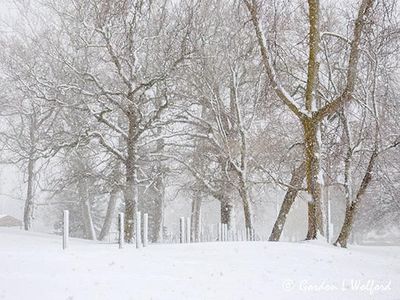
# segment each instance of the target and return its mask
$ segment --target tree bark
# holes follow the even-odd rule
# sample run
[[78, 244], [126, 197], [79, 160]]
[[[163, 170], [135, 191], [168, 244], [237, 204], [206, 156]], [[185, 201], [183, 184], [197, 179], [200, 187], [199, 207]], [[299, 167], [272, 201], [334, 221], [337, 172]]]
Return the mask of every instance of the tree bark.
[[110, 197], [107, 208], [105, 219], [98, 239], [103, 241], [105, 237], [109, 234], [112, 223], [113, 217], [114, 219], [116, 204], [117, 204], [118, 196], [119, 191], [117, 189], [113, 189], [110, 194]]
[[317, 239], [318, 232], [323, 233], [322, 207], [321, 202], [321, 188], [319, 180], [319, 173], [320, 165], [319, 167], [318, 147], [319, 147], [317, 138], [318, 130], [318, 124], [311, 118], [305, 117], [302, 121], [304, 131], [305, 149], [306, 172], [307, 186], [307, 190], [311, 197], [311, 200], [308, 204], [308, 230], [306, 240]]
[[292, 176], [290, 181], [290, 185], [286, 193], [281, 207], [278, 216], [276, 220], [272, 231], [269, 238], [269, 241], [279, 241], [289, 212], [297, 196], [298, 192], [301, 187], [303, 182], [306, 175], [306, 171], [305, 162], [304, 162], [299, 166], [292, 172]]
[[92, 216], [91, 209], [90, 199], [87, 180], [86, 178], [81, 178], [78, 184], [78, 186], [79, 194], [83, 225], [84, 227], [84, 238], [86, 239], [95, 240], [96, 238]]
[[[159, 174], [156, 180], [155, 185], [156, 197], [157, 197], [155, 206], [154, 219], [154, 224], [153, 237], [155, 242], [162, 242], [164, 235], [164, 218], [165, 184], [165, 169], [164, 164], [161, 160], [156, 163], [156, 169]], [[157, 141], [156, 152], [158, 153], [162, 153], [164, 149], [164, 139], [160, 139]], [[157, 136], [162, 136], [162, 128], [158, 126], [157, 131]], [[158, 102], [158, 106], [161, 106], [162, 104]]]
[[24, 210], [24, 229], [28, 231], [31, 229], [33, 217], [34, 209], [34, 192], [35, 166], [36, 161], [34, 157], [35, 156], [36, 138], [35, 134], [37, 130], [37, 121], [35, 112], [33, 111], [32, 115], [30, 115], [29, 120], [29, 139], [30, 147], [28, 163], [27, 170], [28, 175], [27, 184], [27, 189]]
[[28, 162], [27, 172], [28, 172], [27, 188], [27, 192], [26, 197], [24, 209], [24, 229], [26, 230], [30, 230], [32, 225], [33, 214], [34, 210], [33, 194], [34, 174], [35, 160], [31, 158], [30, 158]]
[[124, 190], [125, 210], [125, 222], [124, 226], [125, 232], [125, 241], [128, 243], [132, 243], [134, 239], [135, 234], [134, 227], [136, 215], [138, 207], [138, 197], [137, 174], [136, 162], [137, 154], [136, 140], [137, 126], [135, 109], [133, 105], [131, 105], [129, 110], [127, 113], [129, 122], [128, 126], [127, 147], [127, 158], [125, 163], [126, 169], [126, 185]]
[[234, 219], [234, 207], [233, 203], [231, 203], [230, 199], [226, 196], [225, 195], [221, 201], [221, 223], [226, 224], [228, 224], [227, 225], [229, 229], [232, 228]]
[[[163, 231], [164, 223], [164, 211], [165, 189], [165, 185], [164, 174], [162, 173], [157, 179], [155, 184], [157, 196], [154, 214], [154, 229], [153, 233], [154, 241], [157, 242], [162, 242], [164, 233]], [[159, 169], [160, 171], [162, 167], [161, 164]]]
[[192, 203], [191, 222], [191, 236], [192, 240], [196, 242], [200, 242], [201, 234], [201, 206], [202, 202], [201, 195], [200, 193], [196, 193], [194, 198], [193, 199]]
[[239, 189], [239, 193], [241, 197], [244, 211], [245, 227], [249, 229], [252, 234], [253, 232], [253, 221], [252, 208], [248, 192], [247, 185], [244, 178], [241, 176], [239, 176], [239, 182], [240, 186]]
[[375, 149], [370, 157], [368, 165], [362, 181], [358, 190], [357, 194], [353, 202], [347, 204], [346, 209], [344, 222], [341, 229], [340, 233], [334, 245], [346, 248], [348, 241], [352, 228], [354, 222], [354, 218], [359, 208], [360, 202], [372, 179], [372, 173], [378, 153], [377, 149]]
[[125, 241], [132, 244], [134, 237], [134, 226], [135, 218], [137, 210], [138, 202], [138, 190], [136, 178], [137, 178], [136, 169], [133, 165], [134, 163], [127, 162], [126, 175], [126, 186], [124, 190], [125, 210], [125, 225], [124, 223], [125, 231]]

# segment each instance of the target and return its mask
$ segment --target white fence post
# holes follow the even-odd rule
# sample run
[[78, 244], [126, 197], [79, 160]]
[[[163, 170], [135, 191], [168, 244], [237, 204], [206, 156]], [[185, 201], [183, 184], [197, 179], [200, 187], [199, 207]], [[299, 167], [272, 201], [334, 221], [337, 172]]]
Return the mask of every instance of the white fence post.
[[146, 212], [143, 216], [143, 247], [147, 247], [148, 245], [148, 215]]
[[124, 244], [124, 213], [119, 213], [118, 223], [119, 239], [119, 249], [122, 249]]
[[68, 246], [69, 234], [69, 212], [68, 210], [64, 210], [63, 213], [63, 247], [64, 251]]
[[222, 241], [222, 223], [218, 223], [218, 241]]
[[138, 211], [136, 214], [136, 248], [141, 248], [142, 244], [141, 243], [141, 212]]
[[186, 218], [182, 217], [180, 219], [180, 243], [185, 243], [185, 219]]
[[191, 219], [189, 216], [186, 220], [186, 243], [191, 243]]
[[222, 224], [222, 239], [225, 243], [226, 241], [226, 226], [225, 225], [227, 224]]
[[228, 241], [228, 228], [227, 224], [223, 224], [223, 231], [224, 241]]
[[[327, 201], [327, 215], [326, 234], [327, 242], [330, 243], [331, 239], [331, 225], [330, 227], [331, 221], [331, 211], [330, 198], [328, 198]], [[325, 188], [327, 188], [326, 186]]]

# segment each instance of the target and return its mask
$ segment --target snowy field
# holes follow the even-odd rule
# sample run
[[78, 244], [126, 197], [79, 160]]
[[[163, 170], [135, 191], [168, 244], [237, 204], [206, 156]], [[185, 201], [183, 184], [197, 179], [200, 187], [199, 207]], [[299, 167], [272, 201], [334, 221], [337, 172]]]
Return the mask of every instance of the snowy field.
[[36, 233], [25, 233], [19, 230], [0, 228], [0, 299], [116, 299], [298, 299], [400, 299], [400, 246], [373, 246], [353, 247], [349, 250], [341, 249], [319, 243], [305, 243], [234, 242], [175, 245], [153, 245], [138, 250], [129, 245], [120, 251], [116, 245], [102, 244], [74, 239], [70, 240], [70, 248], [66, 251], [61, 250], [61, 237]]

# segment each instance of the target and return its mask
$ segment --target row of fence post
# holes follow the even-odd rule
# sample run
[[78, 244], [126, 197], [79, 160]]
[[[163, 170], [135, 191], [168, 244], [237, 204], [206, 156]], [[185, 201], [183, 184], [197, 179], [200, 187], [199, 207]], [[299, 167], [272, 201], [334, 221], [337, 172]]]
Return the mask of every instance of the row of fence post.
[[[135, 233], [136, 241], [136, 248], [147, 247], [148, 245], [148, 213], [143, 214], [143, 229], [142, 224], [141, 212], [136, 212], [136, 222], [135, 226], [136, 230]], [[68, 248], [69, 240], [69, 211], [64, 209], [63, 214], [63, 237], [62, 241], [63, 241], [62, 245], [64, 250]], [[119, 232], [118, 240], [119, 248], [122, 249], [124, 245], [125, 231], [124, 226], [125, 220], [124, 213], [119, 213], [118, 218], [118, 234]]]
[[[254, 228], [248, 228], [244, 231], [232, 230], [228, 228], [228, 224], [220, 223], [218, 225], [218, 232], [217, 241], [256, 241]], [[142, 218], [141, 212], [136, 212], [135, 240], [136, 248], [147, 247], [148, 245], [148, 213], [143, 214], [143, 221]], [[191, 232], [191, 218], [180, 217], [180, 227], [179, 241], [181, 243], [192, 243]], [[68, 248], [69, 232], [69, 210], [64, 210], [63, 219], [63, 249]], [[124, 225], [125, 221], [124, 213], [119, 213], [118, 218], [118, 234], [119, 232], [118, 241], [119, 247], [121, 250], [124, 246], [125, 230]]]
[[[147, 247], [148, 245], [148, 214], [146, 213], [143, 214], [143, 223], [142, 220], [142, 216], [141, 212], [137, 212], [135, 218], [136, 222], [135, 231], [135, 240], [136, 248]], [[122, 249], [124, 244], [124, 238], [125, 234], [124, 225], [124, 213], [119, 213], [119, 224], [118, 228], [119, 234], [119, 248]]]
[[[217, 241], [256, 241], [256, 236], [254, 228], [246, 228], [246, 230], [233, 230], [228, 228], [228, 224], [218, 223], [218, 230]], [[179, 235], [179, 243], [190, 243], [193, 241], [191, 237], [191, 219], [187, 218], [181, 217], [179, 227], [180, 230]]]

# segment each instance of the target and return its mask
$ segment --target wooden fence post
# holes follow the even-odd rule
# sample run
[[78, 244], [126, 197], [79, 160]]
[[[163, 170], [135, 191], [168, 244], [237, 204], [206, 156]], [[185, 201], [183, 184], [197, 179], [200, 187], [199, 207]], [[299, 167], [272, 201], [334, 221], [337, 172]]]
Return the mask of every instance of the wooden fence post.
[[148, 215], [146, 212], [143, 216], [143, 247], [147, 247], [148, 245]]
[[191, 219], [189, 216], [186, 220], [186, 243], [191, 243]]
[[69, 212], [68, 210], [64, 210], [63, 213], [63, 247], [64, 251], [68, 246], [69, 236]]
[[136, 248], [141, 248], [142, 244], [141, 243], [141, 212], [137, 211], [139, 212], [136, 212]]
[[180, 219], [180, 243], [185, 243], [185, 219], [186, 218], [182, 217]]
[[119, 240], [119, 249], [122, 249], [124, 244], [124, 213], [119, 213], [118, 222]]
[[228, 241], [228, 228], [227, 224], [223, 224], [223, 235], [224, 241]]

